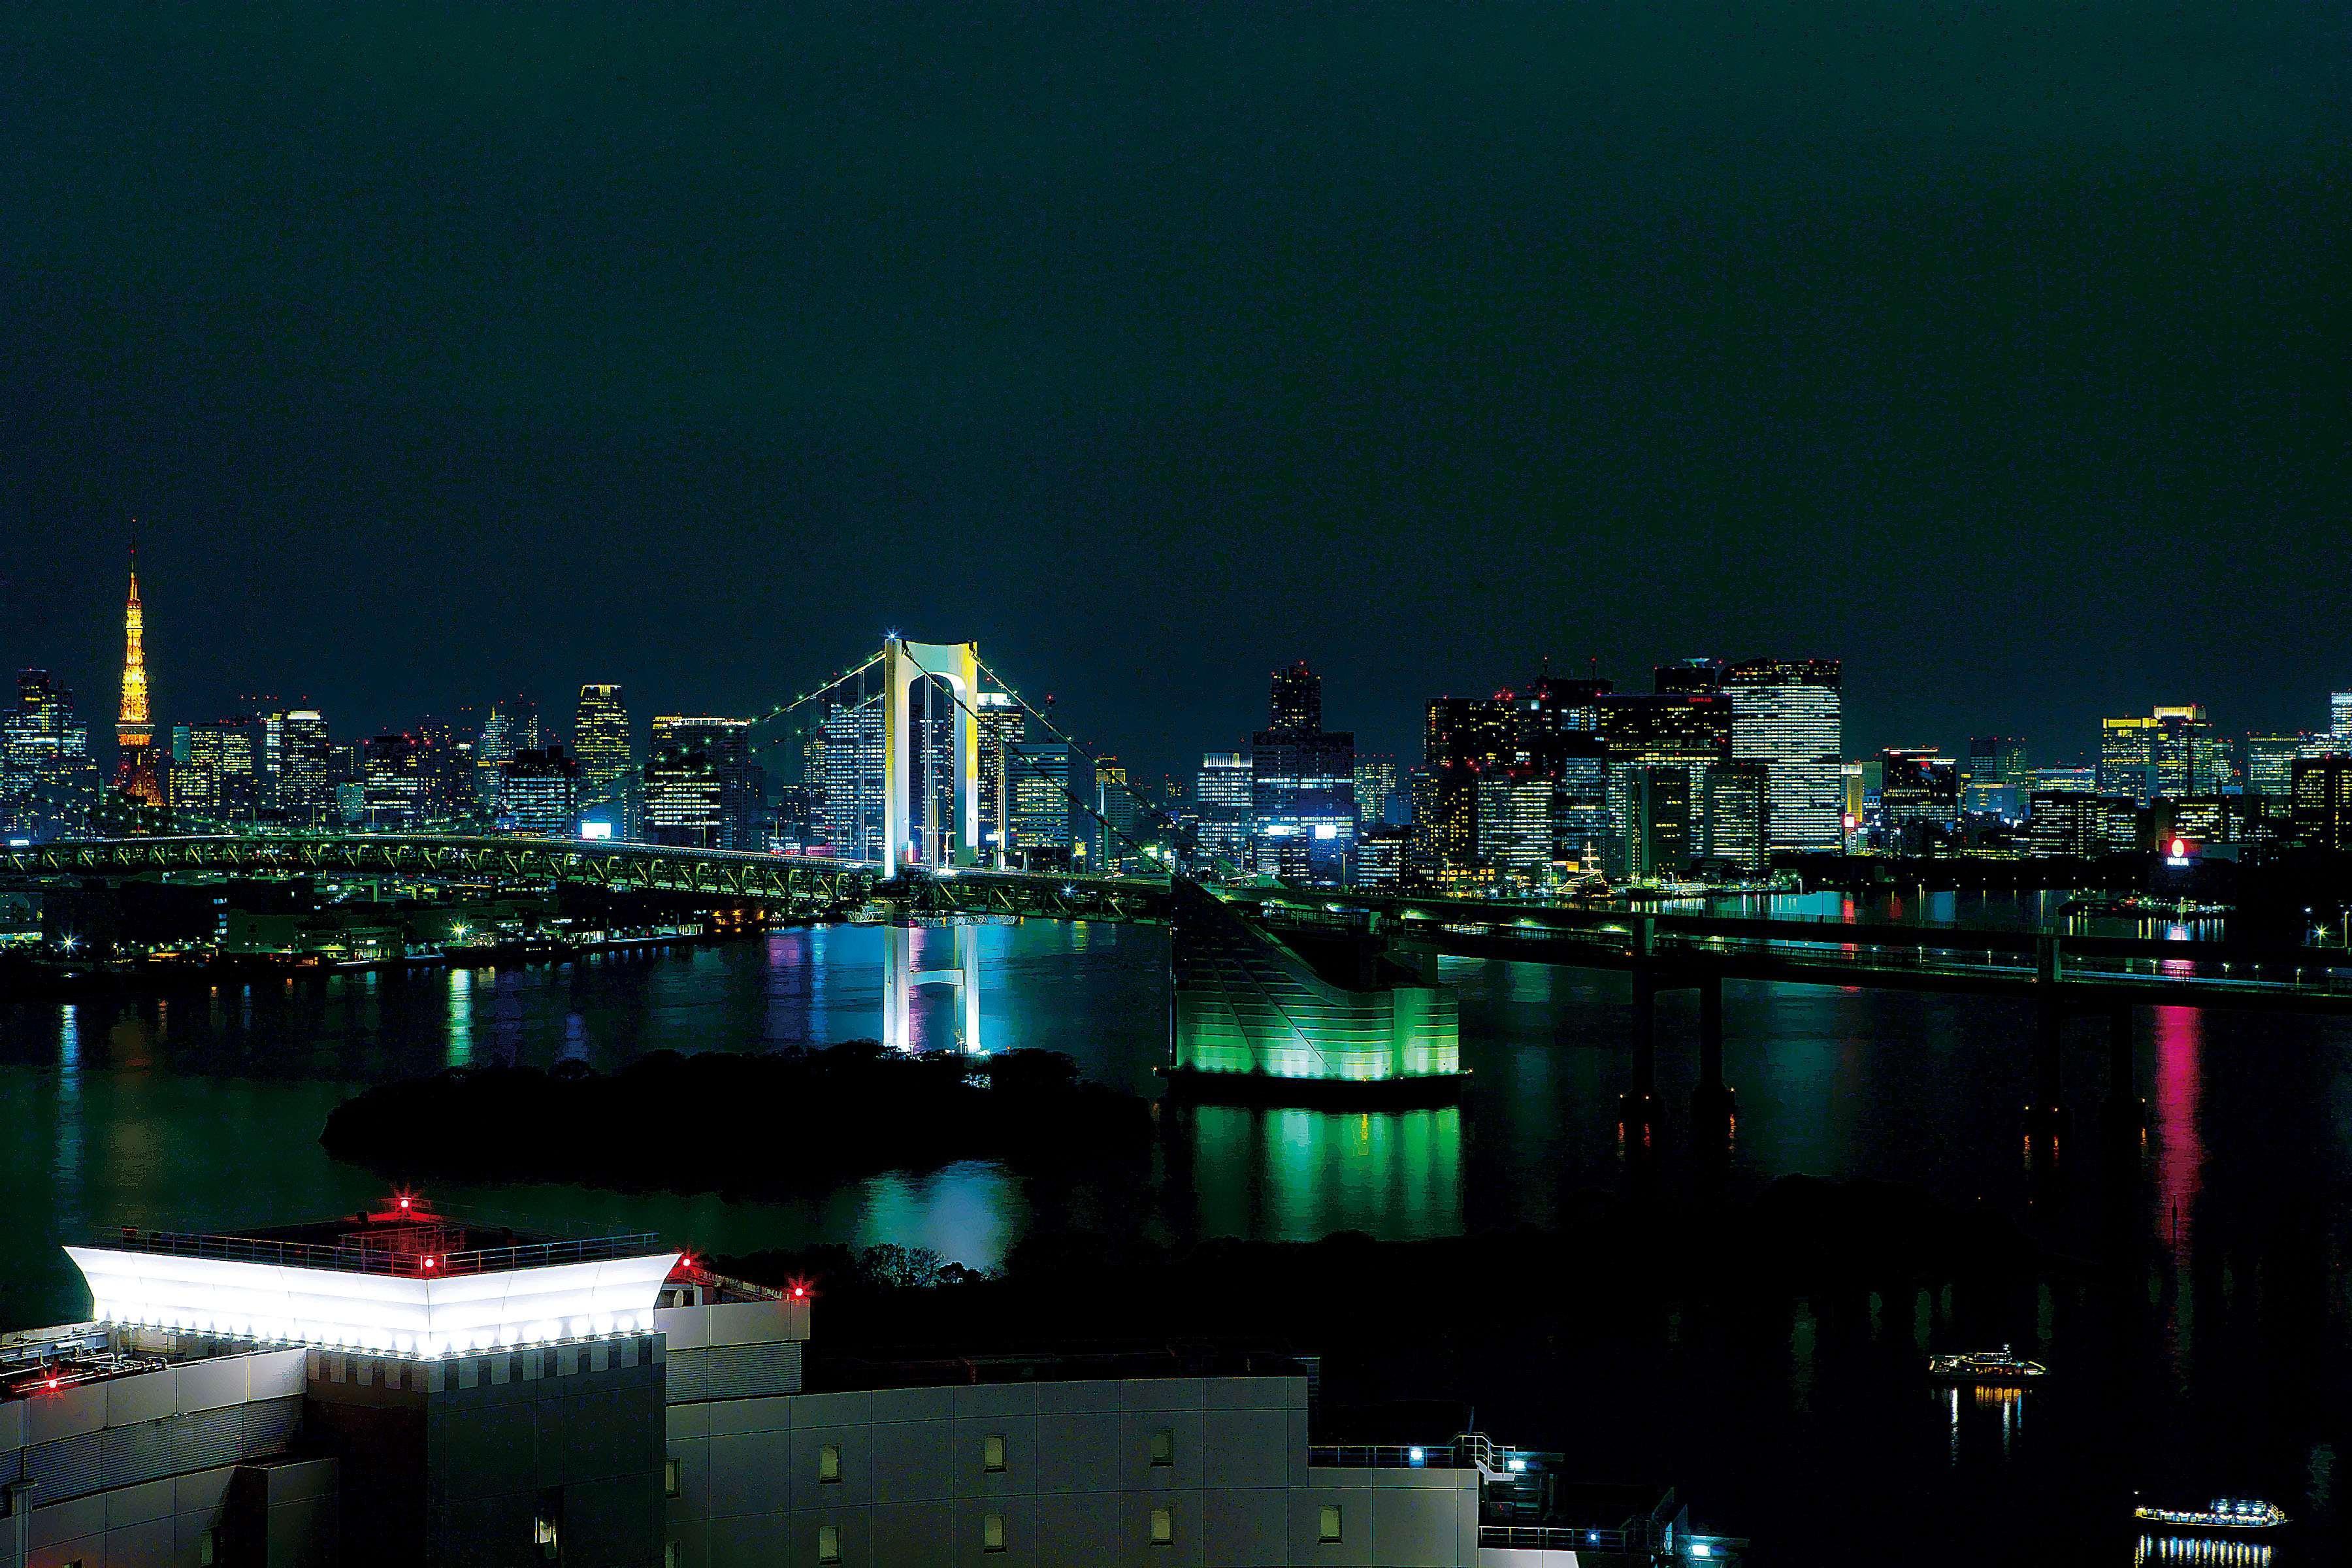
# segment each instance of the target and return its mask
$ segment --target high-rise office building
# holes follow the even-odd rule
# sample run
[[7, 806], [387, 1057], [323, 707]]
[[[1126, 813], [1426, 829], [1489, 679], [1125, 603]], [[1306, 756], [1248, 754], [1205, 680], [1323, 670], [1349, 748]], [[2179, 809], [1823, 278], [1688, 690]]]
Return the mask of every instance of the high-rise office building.
[[1563, 734], [1549, 751], [1555, 782], [1553, 843], [1553, 861], [1565, 874], [1601, 872], [1606, 862], [1610, 831], [1608, 805], [1608, 767], [1606, 744], [1596, 731]]
[[1633, 882], [1654, 882], [1680, 878], [1692, 864], [1696, 826], [1693, 820], [1690, 770], [1675, 764], [1651, 766], [1627, 764], [1612, 771], [1612, 783], [1622, 786], [1622, 869], [1612, 872]]
[[2095, 858], [2105, 853], [2105, 804], [2093, 792], [2070, 790], [2035, 790], [2030, 795], [2030, 815], [2021, 847], [2027, 858]]
[[560, 838], [571, 837], [577, 822], [583, 795], [584, 768], [576, 759], [565, 755], [560, 743], [540, 749], [520, 751], [501, 766], [503, 808], [497, 824], [500, 830], [535, 837]]
[[184, 725], [188, 749], [184, 762], [175, 763], [171, 774], [170, 792], [173, 807], [200, 824], [241, 824], [253, 822], [260, 815], [265, 793], [257, 724], [247, 719]]
[[719, 783], [721, 822], [719, 840], [707, 847], [731, 849], [757, 847], [756, 822], [764, 794], [762, 774], [751, 759], [749, 741], [751, 721], [706, 716], [658, 715], [652, 721], [652, 745], [656, 752], [699, 752], [709, 760]]
[[1272, 675], [1269, 729], [1314, 731], [1322, 729], [1321, 678], [1302, 659], [1287, 668], [1275, 671]]
[[2017, 736], [1971, 736], [1958, 780], [1964, 816], [2017, 820], [2023, 816], [2025, 798], [2030, 787], [2026, 742]]
[[582, 685], [575, 711], [572, 753], [579, 770], [581, 791], [584, 801], [607, 802], [621, 795], [634, 771], [634, 753], [629, 721], [620, 685], [605, 683], [589, 683]]
[[2337, 690], [2330, 694], [2330, 735], [2339, 753], [2352, 753], [2352, 690]]
[[2029, 795], [2056, 793], [2098, 795], [2098, 773], [2095, 767], [2076, 765], [2035, 767], [2029, 771]]
[[379, 734], [365, 742], [362, 779], [364, 818], [369, 826], [382, 830], [412, 830], [423, 825], [426, 816], [429, 790], [426, 747], [417, 735], [404, 732]]
[[317, 710], [302, 709], [279, 711], [268, 717], [264, 734], [269, 810], [278, 820], [295, 827], [320, 827], [329, 825], [334, 815], [331, 759], [332, 745], [327, 723]]
[[2334, 755], [2297, 760], [2293, 768], [2290, 834], [2305, 846], [2337, 851], [2352, 851], [2352, 756]]
[[813, 785], [812, 811], [817, 839], [833, 857], [858, 860], [879, 860], [882, 857], [885, 765], [881, 699], [854, 689], [864, 681], [862, 674], [829, 696], [824, 716], [812, 731], [804, 753], [804, 775]]
[[23, 669], [18, 674], [16, 709], [0, 718], [0, 837], [31, 842], [86, 835], [92, 830], [100, 796], [100, 775], [96, 760], [89, 752], [87, 726], [76, 717], [70, 692], [43, 669]]
[[657, 742], [644, 767], [644, 835], [649, 842], [667, 846], [703, 848], [726, 847], [721, 842], [728, 830], [724, 784], [718, 766], [706, 752], [675, 744]]
[[1141, 816], [1124, 767], [1115, 756], [1104, 756], [1097, 760], [1095, 770], [1095, 819], [1089, 819], [1100, 846], [1094, 868], [1105, 872], [1133, 868], [1140, 858], [1138, 844]]
[[1412, 805], [1414, 832], [1408, 875], [1417, 885], [1448, 889], [1473, 887], [1481, 878], [1477, 819], [1479, 778], [1489, 773], [1506, 770], [1518, 759], [1517, 728], [1509, 700], [1502, 695], [1493, 699], [1440, 698], [1429, 700], [1425, 710], [1423, 766], [1414, 776]]
[[2161, 797], [2214, 793], [2234, 782], [2227, 742], [2214, 733], [2201, 705], [2158, 707], [2148, 716], [2103, 720], [2098, 778], [2100, 794], [2132, 796], [2141, 806]]
[[1015, 697], [1006, 691], [978, 692], [974, 705], [974, 740], [978, 773], [979, 846], [983, 863], [1001, 864], [1008, 844], [1012, 792], [1008, 773], [1008, 748], [1026, 742], [1026, 712]]
[[[1643, 879], [1680, 873], [1704, 841], [1704, 824], [1692, 818], [1703, 810], [1706, 771], [1730, 761], [1734, 711], [1730, 699], [1720, 691], [1690, 689], [1649, 695], [1612, 694], [1598, 700], [1609, 771], [1607, 804], [1611, 818], [1608, 874]], [[1666, 766], [1684, 772], [1686, 785], [1677, 797], [1666, 795], [1639, 775]], [[1636, 814], [1642, 801], [1653, 802], [1651, 808], [1667, 826], [1645, 826]], [[1708, 672], [1703, 671], [1675, 679], [1700, 679]], [[1661, 667], [1677, 672], [1688, 667]]]
[[1768, 851], [1834, 852], [1843, 847], [1842, 728], [1842, 665], [1835, 659], [1757, 659], [1733, 665], [1720, 671], [1720, 686], [1732, 702], [1730, 759], [1766, 767], [1769, 797]]
[[148, 681], [143, 655], [143, 612], [138, 585], [135, 543], [131, 546], [125, 616], [125, 652], [117, 735], [120, 752], [114, 786], [125, 801], [137, 805], [162, 806], [164, 797], [154, 746]]
[[1022, 742], [1007, 750], [1013, 795], [1011, 813], [1012, 856], [1024, 867], [1038, 869], [1082, 868], [1087, 860], [1082, 851], [1088, 836], [1081, 826], [1076, 799], [1092, 785], [1091, 764], [1068, 745], [1058, 742]]
[[1547, 884], [1552, 871], [1555, 782], [1535, 772], [1496, 769], [1479, 775], [1476, 784], [1477, 857], [1484, 880], [1502, 889], [1530, 889]]
[[1773, 788], [1778, 775], [1772, 763], [1735, 761], [1709, 768], [1705, 778], [1702, 816], [1705, 831], [1705, 858], [1747, 876], [1769, 872], [1778, 808]]
[[2245, 789], [2250, 793], [2283, 802], [2292, 797], [2292, 766], [2297, 758], [2309, 754], [2306, 750], [2312, 738], [2307, 732], [2284, 735], [2249, 735], [2244, 739], [2242, 765]]
[[1957, 772], [1953, 760], [1927, 748], [1890, 748], [1881, 752], [1880, 806], [1889, 848], [1909, 853], [1921, 851], [1955, 828], [1958, 818]]
[[1268, 729], [1253, 733], [1251, 746], [1253, 834], [1258, 870], [1289, 879], [1331, 885], [1346, 880], [1357, 826], [1353, 732], [1323, 731], [1320, 679], [1303, 661], [1273, 676]]
[[1213, 865], [1234, 870], [1247, 869], [1253, 795], [1251, 759], [1240, 752], [1205, 752], [1196, 777], [1194, 794], [1197, 850]]
[[1397, 766], [1393, 757], [1358, 753], [1353, 770], [1360, 830], [1383, 825], [1388, 822], [1398, 788]]
[[503, 765], [520, 751], [541, 749], [541, 737], [536, 704], [526, 700], [494, 702], [479, 729], [471, 757], [477, 781], [478, 803], [482, 810], [495, 817], [502, 808], [499, 797]]

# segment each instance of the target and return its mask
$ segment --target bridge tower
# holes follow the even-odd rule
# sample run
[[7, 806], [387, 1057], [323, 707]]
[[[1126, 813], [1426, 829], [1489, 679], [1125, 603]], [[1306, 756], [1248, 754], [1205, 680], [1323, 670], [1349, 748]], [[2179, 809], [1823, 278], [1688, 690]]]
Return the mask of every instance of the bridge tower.
[[914, 1051], [913, 1011], [917, 992], [925, 986], [950, 985], [958, 1010], [961, 1046], [967, 1054], [986, 1055], [982, 1031], [977, 928], [961, 921], [950, 927], [925, 927], [929, 936], [919, 957], [936, 963], [938, 938], [949, 942], [952, 967], [919, 967], [915, 928], [896, 923], [883, 925], [885, 972], [883, 1007], [883, 1044], [899, 1053]]
[[966, 866], [976, 863], [979, 827], [978, 737], [975, 718], [979, 689], [977, 643], [941, 645], [917, 643], [893, 636], [883, 645], [882, 737], [884, 783], [883, 835], [885, 875], [894, 877], [904, 865], [938, 865], [936, 822], [920, 847], [911, 845], [909, 803], [913, 782], [909, 739], [910, 699], [918, 680], [935, 676], [952, 688], [956, 705], [952, 720], [955, 837], [952, 864]]

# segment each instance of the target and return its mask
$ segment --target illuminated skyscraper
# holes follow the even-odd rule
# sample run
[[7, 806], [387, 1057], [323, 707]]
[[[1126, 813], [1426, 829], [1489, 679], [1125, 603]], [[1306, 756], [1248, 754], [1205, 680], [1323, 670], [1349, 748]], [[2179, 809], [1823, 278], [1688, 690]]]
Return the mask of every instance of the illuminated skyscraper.
[[583, 769], [577, 760], [565, 756], [560, 744], [542, 749], [520, 752], [501, 766], [504, 809], [497, 823], [500, 830], [545, 838], [570, 837], [578, 816]]
[[982, 690], [975, 700], [975, 750], [978, 757], [979, 843], [984, 863], [997, 865], [1007, 844], [1012, 798], [1008, 773], [1007, 750], [1026, 742], [1026, 712], [1011, 693]]
[[362, 779], [364, 816], [368, 826], [387, 830], [414, 830], [425, 822], [430, 795], [425, 742], [410, 733], [384, 733], [373, 738], [365, 743]]
[[100, 771], [89, 752], [87, 726], [77, 719], [69, 692], [43, 669], [19, 671], [16, 709], [0, 720], [0, 836], [34, 841], [84, 835], [91, 830], [100, 788]]
[[266, 789], [271, 810], [278, 819], [294, 827], [327, 826], [335, 814], [331, 770], [332, 747], [327, 724], [319, 710], [291, 710], [270, 715], [265, 721]]
[[1880, 799], [1888, 847], [1908, 853], [1918, 852], [1955, 827], [1958, 815], [1957, 772], [1952, 759], [1926, 748], [1891, 748], [1881, 752], [1882, 777]]
[[1139, 811], [1124, 767], [1115, 756], [1099, 757], [1095, 766], [1095, 800], [1099, 820], [1088, 819], [1100, 846], [1095, 868], [1105, 872], [1131, 867], [1138, 859]]
[[1355, 797], [1360, 828], [1367, 829], [1385, 823], [1398, 787], [1396, 763], [1393, 757], [1358, 754], [1354, 763]]
[[2158, 798], [2215, 793], [2234, 781], [2227, 743], [2215, 734], [2200, 704], [2158, 707], [2148, 718], [2113, 718], [2103, 721], [2098, 786], [2102, 795], [2132, 796], [2142, 806]]
[[[1606, 868], [1611, 875], [1644, 879], [1680, 873], [1704, 842], [1703, 809], [1706, 774], [1710, 768], [1730, 761], [1734, 714], [1731, 700], [1720, 691], [1693, 690], [1646, 695], [1613, 694], [1598, 700], [1609, 769], [1608, 799], [1612, 836]], [[1685, 773], [1685, 787], [1675, 793], [1642, 777], [1643, 773], [1670, 766]]]
[[667, 846], [704, 848], [722, 847], [728, 826], [724, 785], [719, 769], [705, 752], [657, 741], [644, 770], [644, 833], [647, 841]]
[[1969, 739], [1968, 754], [1959, 774], [1962, 811], [1967, 815], [2016, 819], [2022, 816], [2029, 779], [2025, 741], [2011, 736], [1976, 736]]
[[2292, 766], [2296, 758], [2308, 754], [2306, 749], [2313, 737], [2303, 733], [2282, 735], [2248, 735], [2245, 740], [2243, 762], [2245, 788], [2251, 793], [2284, 802], [2292, 795]]
[[[1766, 851], [1835, 852], [1843, 847], [1842, 725], [1842, 665], [1835, 659], [1758, 659], [1735, 664], [1722, 673], [1722, 685], [1732, 704], [1730, 755], [1735, 762], [1759, 763], [1766, 768], [1769, 802]], [[1715, 858], [1735, 858], [1711, 850]]]
[[1774, 770], [1765, 763], [1735, 761], [1710, 768], [1706, 775], [1703, 812], [1706, 858], [1748, 875], [1759, 875], [1770, 869], [1770, 847], [1775, 840]]
[[579, 770], [583, 801], [607, 801], [619, 793], [634, 771], [633, 748], [627, 712], [619, 685], [592, 683], [582, 686], [575, 713], [572, 750]]
[[1316, 731], [1322, 728], [1321, 679], [1303, 659], [1287, 668], [1275, 671], [1272, 677], [1269, 729]]
[[1343, 881], [1352, 855], [1356, 824], [1353, 732], [1323, 731], [1319, 678], [1302, 661], [1273, 677], [1268, 729], [1253, 733], [1251, 746], [1253, 835], [1258, 870], [1295, 880], [1329, 884]]
[[656, 752], [699, 752], [708, 759], [720, 784], [721, 827], [718, 840], [708, 847], [733, 849], [757, 848], [756, 819], [764, 793], [762, 773], [750, 759], [749, 736], [752, 721], [720, 717], [659, 715], [652, 721], [652, 743]]
[[2352, 690], [2340, 690], [2330, 693], [2330, 732], [2338, 752], [2352, 752]]
[[165, 803], [154, 754], [148, 681], [143, 655], [143, 614], [140, 596], [134, 542], [131, 547], [125, 618], [126, 646], [118, 729], [119, 759], [115, 780], [116, 788], [125, 800], [140, 805], [160, 806]]
[[2299, 760], [2294, 765], [2292, 778], [2292, 831], [2294, 837], [2308, 847], [2352, 852], [2352, 756], [2333, 755]]
[[1244, 869], [1248, 855], [1253, 794], [1250, 761], [1244, 752], [1205, 752], [1196, 777], [1194, 795], [1198, 849], [1202, 856], [1236, 870]]

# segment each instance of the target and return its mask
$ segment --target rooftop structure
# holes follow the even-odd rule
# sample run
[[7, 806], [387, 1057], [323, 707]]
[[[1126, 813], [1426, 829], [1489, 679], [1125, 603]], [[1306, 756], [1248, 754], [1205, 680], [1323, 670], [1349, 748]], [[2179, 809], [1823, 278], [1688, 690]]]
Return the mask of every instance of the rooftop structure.
[[396, 1195], [383, 1210], [324, 1223], [205, 1235], [123, 1227], [113, 1236], [65, 1248], [91, 1288], [94, 1318], [121, 1324], [235, 1335], [258, 1341], [429, 1356], [646, 1331], [660, 1288], [681, 1256], [649, 1233], [562, 1240], [460, 1221], [432, 1212], [413, 1196]]

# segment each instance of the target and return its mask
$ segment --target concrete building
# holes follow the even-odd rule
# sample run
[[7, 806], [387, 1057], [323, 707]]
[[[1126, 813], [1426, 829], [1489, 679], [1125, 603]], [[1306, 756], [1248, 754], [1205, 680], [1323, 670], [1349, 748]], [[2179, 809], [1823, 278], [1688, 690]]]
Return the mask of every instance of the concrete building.
[[323, 1224], [212, 1236], [123, 1229], [67, 1248], [93, 1293], [89, 1321], [0, 1337], [0, 1565], [11, 1568], [566, 1563], [577, 1568], [929, 1568], [970, 1563], [1271, 1567], [1308, 1563], [1488, 1568], [1731, 1561], [1737, 1543], [1695, 1535], [1670, 1496], [1562, 1486], [1552, 1457], [1501, 1447], [1473, 1433], [1405, 1447], [1318, 1446], [1310, 1369], [1291, 1356], [1224, 1352], [1184, 1367], [1166, 1353], [856, 1365], [854, 1376], [812, 1379], [810, 1296], [713, 1276], [649, 1234], [559, 1241], [460, 1221], [397, 1197], [382, 1209]]

